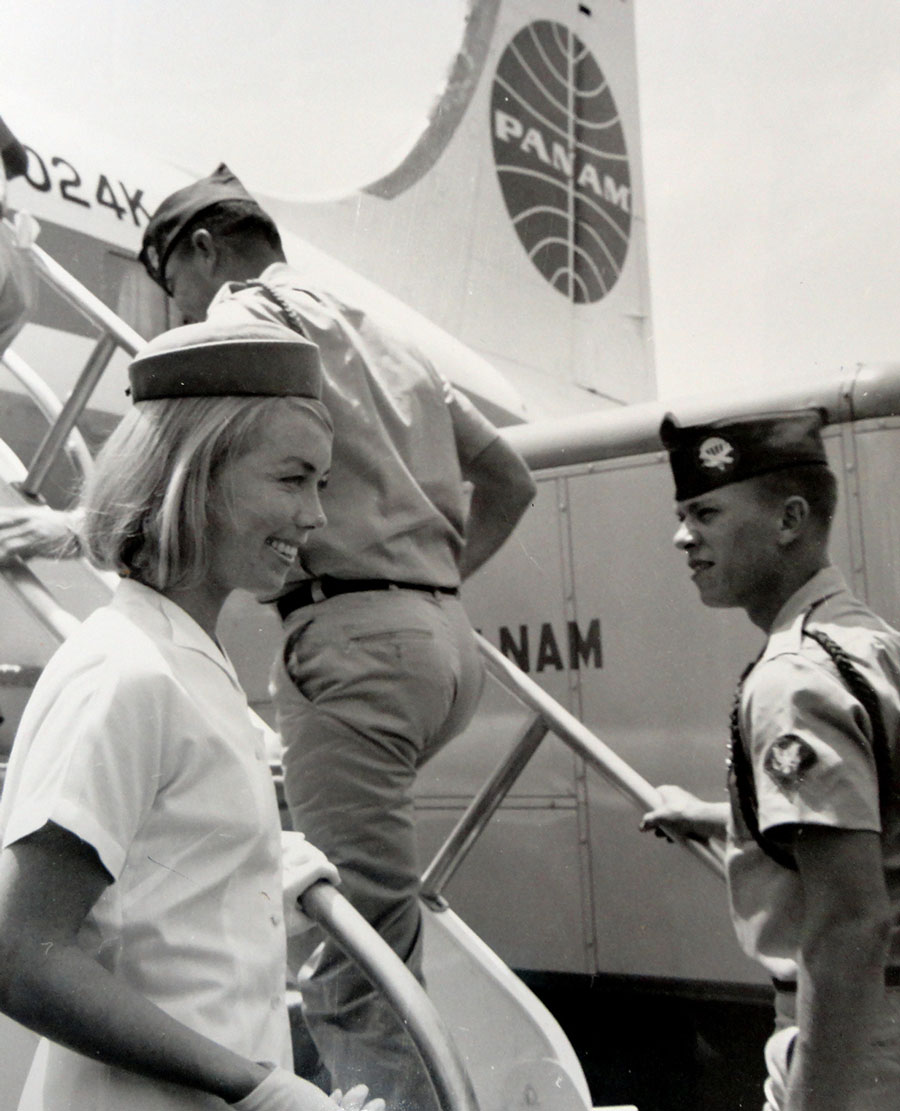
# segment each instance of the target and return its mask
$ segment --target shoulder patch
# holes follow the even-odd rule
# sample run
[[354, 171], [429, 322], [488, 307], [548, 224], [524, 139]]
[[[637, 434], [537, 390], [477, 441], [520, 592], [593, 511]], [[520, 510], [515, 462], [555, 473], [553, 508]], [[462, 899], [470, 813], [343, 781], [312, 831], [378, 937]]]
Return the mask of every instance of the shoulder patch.
[[816, 753], [808, 743], [795, 735], [790, 734], [778, 739], [769, 749], [765, 756], [764, 765], [765, 771], [778, 786], [787, 791], [797, 790], [806, 773], [817, 761]]

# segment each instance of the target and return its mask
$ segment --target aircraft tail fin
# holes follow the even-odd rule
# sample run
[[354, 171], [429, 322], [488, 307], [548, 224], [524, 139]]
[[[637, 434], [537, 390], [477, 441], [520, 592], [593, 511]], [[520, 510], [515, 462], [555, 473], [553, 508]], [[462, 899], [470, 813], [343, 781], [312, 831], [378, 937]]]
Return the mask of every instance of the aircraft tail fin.
[[556, 0], [483, 0], [472, 5], [462, 46], [441, 99], [409, 153], [395, 169], [350, 198], [312, 204], [272, 199], [277, 218], [314, 244], [325, 248], [488, 358], [511, 379], [530, 404], [531, 416], [549, 416], [655, 398], [632, 6], [608, 1], [567, 6], [563, 14]]

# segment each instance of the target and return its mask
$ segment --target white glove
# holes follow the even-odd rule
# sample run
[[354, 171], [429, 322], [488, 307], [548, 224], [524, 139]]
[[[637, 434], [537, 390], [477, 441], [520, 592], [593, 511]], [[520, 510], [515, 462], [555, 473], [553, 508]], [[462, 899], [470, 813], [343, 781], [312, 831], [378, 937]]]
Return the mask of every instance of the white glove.
[[321, 851], [306, 840], [304, 834], [294, 831], [281, 831], [283, 880], [284, 918], [287, 936], [294, 937], [312, 927], [314, 922], [301, 912], [298, 900], [304, 891], [316, 880], [323, 879], [335, 884], [340, 882], [338, 870]]
[[276, 1066], [258, 1086], [239, 1102], [231, 1105], [237, 1111], [335, 1111], [336, 1106], [344, 1111], [384, 1111], [385, 1103], [381, 1097], [368, 1101], [368, 1088], [364, 1085], [356, 1085], [344, 1095], [337, 1090], [330, 1097], [313, 1085], [283, 1068]]
[[281, 1067], [275, 1067], [258, 1086], [238, 1102], [231, 1105], [238, 1111], [335, 1111], [335, 1102], [317, 1087]]
[[368, 1087], [362, 1083], [353, 1087], [345, 1094], [338, 1089], [331, 1093], [331, 1100], [345, 1111], [385, 1111], [385, 1100], [379, 1097], [368, 1100]]

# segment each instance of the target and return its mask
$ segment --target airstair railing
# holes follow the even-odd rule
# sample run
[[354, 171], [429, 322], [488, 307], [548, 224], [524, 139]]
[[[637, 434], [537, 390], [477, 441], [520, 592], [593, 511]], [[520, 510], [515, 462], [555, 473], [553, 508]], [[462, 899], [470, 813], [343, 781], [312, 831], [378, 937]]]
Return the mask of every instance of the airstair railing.
[[144, 339], [101, 300], [35, 243], [28, 249], [40, 276], [102, 332], [111, 335], [127, 354], [133, 355], [145, 345]]
[[62, 407], [60, 414], [48, 430], [29, 466], [27, 474], [20, 487], [23, 494], [33, 499], [38, 497], [40, 489], [52, 466], [63, 449], [116, 349], [116, 342], [110, 335], [103, 335], [97, 342], [71, 392]]
[[[479, 634], [478, 645], [489, 673], [533, 712], [533, 716], [508, 754], [477, 794], [423, 874], [421, 896], [435, 906], [443, 906], [442, 891], [512, 787], [547, 733], [551, 731], [643, 812], [653, 809], [661, 803], [658, 791], [591, 731]], [[724, 853], [720, 844], [686, 838], [675, 830], [663, 830], [669, 837], [692, 854], [720, 878], [724, 878]]]
[[39, 276], [100, 330], [100, 335], [58, 417], [47, 433], [28, 469], [26, 476], [19, 487], [27, 497], [37, 498], [41, 486], [54, 462], [66, 445], [77, 422], [117, 348], [121, 347], [128, 355], [133, 355], [144, 346], [144, 340], [95, 295], [35, 243], [28, 250]]
[[[50, 634], [60, 643], [80, 625], [79, 620], [57, 602], [38, 577], [22, 560], [15, 558], [5, 562], [2, 569], [3, 578], [25, 607]], [[19, 457], [0, 439], [0, 479], [15, 489], [17, 482], [21, 480], [24, 469]]]
[[431, 1081], [441, 1111], [478, 1111], [477, 1098], [459, 1052], [442, 1018], [422, 987], [400, 958], [339, 891], [326, 881], [320, 880], [307, 889], [299, 899], [303, 912], [319, 924], [357, 965], [383, 995], [408, 1032], [418, 1051]]
[[[63, 404], [54, 392], [37, 372], [20, 356], [8, 348], [0, 357], [4, 366], [23, 386], [50, 425], [56, 421], [62, 410]], [[93, 459], [82, 435], [76, 426], [72, 431], [66, 445], [66, 450], [76, 470], [83, 475], [89, 474], [93, 466]]]

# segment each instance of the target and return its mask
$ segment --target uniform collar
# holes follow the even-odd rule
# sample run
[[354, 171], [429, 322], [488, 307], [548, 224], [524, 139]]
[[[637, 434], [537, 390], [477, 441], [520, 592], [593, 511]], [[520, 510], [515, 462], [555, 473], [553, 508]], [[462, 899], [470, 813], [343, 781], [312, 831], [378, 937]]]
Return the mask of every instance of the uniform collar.
[[840, 593], [845, 593], [848, 589], [843, 576], [837, 567], [829, 565], [818, 572], [788, 599], [777, 614], [770, 631], [764, 655], [769, 656], [787, 651], [798, 651], [802, 637], [803, 619], [808, 611], [818, 604]]
[[[213, 314], [213, 310], [225, 304], [237, 293], [254, 283], [233, 280], [224, 283], [213, 297], [207, 312], [208, 317]], [[283, 273], [287, 273], [292, 279], [296, 279], [296, 272], [287, 262], [275, 261], [266, 267], [255, 281], [269, 283], [278, 279]]]
[[232, 662], [216, 643], [184, 609], [154, 589], [133, 579], [123, 578], [117, 585], [112, 602], [113, 608], [126, 612], [140, 613], [158, 635], [165, 637], [180, 648], [201, 653], [223, 670], [237, 689], [242, 689]]
[[[317, 302], [321, 302], [322, 294], [314, 277], [310, 276], [307, 268], [301, 270], [287, 261], [279, 260], [269, 264], [261, 273], [255, 282], [265, 285], [276, 285], [283, 284], [288, 285], [294, 290], [308, 294]], [[246, 288], [248, 283], [233, 283], [236, 289]]]
[[258, 280], [265, 282], [271, 281], [279, 277], [282, 273], [286, 272], [293, 277], [296, 277], [297, 272], [288, 262], [279, 260], [269, 264], [260, 275]]

